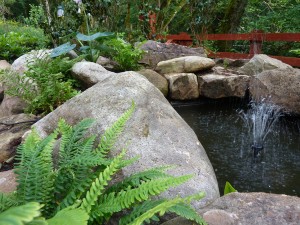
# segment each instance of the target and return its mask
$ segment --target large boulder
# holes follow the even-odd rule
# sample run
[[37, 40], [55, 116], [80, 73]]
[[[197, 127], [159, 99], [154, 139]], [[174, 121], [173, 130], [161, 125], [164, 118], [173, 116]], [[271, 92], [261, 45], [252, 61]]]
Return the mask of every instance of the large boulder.
[[199, 211], [200, 213], [209, 225], [255, 225], [259, 224], [264, 225], [298, 225], [300, 220], [300, 197], [265, 193], [230, 193], [218, 199], [210, 205]]
[[30, 130], [31, 125], [35, 122], [37, 121], [37, 117], [33, 116], [34, 115], [18, 114], [20, 115], [15, 115], [7, 117], [2, 117], [0, 120], [1, 120], [0, 127], [0, 163], [3, 163], [15, 154], [15, 151], [19, 144], [21, 143], [22, 137], [26, 131]]
[[155, 86], [166, 96], [168, 95], [168, 83], [167, 79], [158, 73], [153, 70], [149, 69], [144, 69], [137, 72], [147, 78], [148, 82], [149, 81]]
[[28, 69], [28, 65], [36, 61], [36, 59], [41, 59], [46, 57], [51, 54], [51, 51], [53, 50], [32, 50], [32, 51], [28, 53], [23, 55], [18, 58], [12, 63], [11, 68], [12, 70], [17, 72], [21, 74]]
[[170, 74], [166, 74], [163, 76], [165, 76], [169, 83], [169, 96], [171, 99], [178, 100], [184, 100], [195, 99], [199, 97], [199, 94], [197, 76], [193, 73], [174, 73]]
[[199, 92], [200, 96], [202, 96], [215, 99], [227, 97], [238, 97], [242, 98], [244, 97], [249, 84], [250, 78], [250, 77], [245, 75], [229, 74], [219, 75], [221, 74], [210, 73], [212, 74], [207, 74], [202, 76], [198, 76]]
[[17, 185], [16, 181], [16, 177], [13, 171], [14, 170], [10, 170], [6, 171], [0, 172], [0, 193], [10, 193], [16, 190]]
[[202, 47], [196, 48], [192, 48], [176, 44], [171, 43], [167, 44], [168, 43], [162, 43], [150, 40], [147, 41], [147, 42], [140, 46], [141, 49], [145, 51], [142, 58], [140, 62], [154, 69], [159, 62], [164, 61], [175, 58], [186, 56], [199, 56], [206, 57], [205, 51]]
[[0, 60], [0, 70], [4, 70], [12, 68], [11, 67], [11, 65], [5, 60]]
[[200, 71], [209, 69], [215, 66], [215, 62], [211, 59], [205, 57], [195, 56], [188, 56], [184, 57], [181, 57], [164, 61], [158, 63], [157, 66], [156, 70], [162, 74], [175, 73], [192, 73]]
[[263, 72], [259, 74], [253, 79], [251, 79], [250, 86], [250, 93], [255, 100], [258, 101], [264, 99], [267, 101], [271, 102], [284, 108], [286, 111], [298, 114], [300, 114], [300, 69], [277, 69]]
[[[218, 186], [214, 172], [206, 153], [194, 132], [172, 107], [160, 91], [143, 76], [135, 72], [131, 71], [117, 74], [117, 76], [110, 76], [78, 95], [68, 101], [46, 116], [34, 125], [40, 135], [45, 136], [50, 133], [55, 129], [60, 118], [64, 118], [69, 123], [74, 125], [85, 118], [94, 118], [96, 121], [94, 125], [90, 130], [90, 134], [103, 134], [104, 130], [112, 125], [130, 105], [132, 100], [136, 103], [136, 109], [125, 130], [117, 142], [116, 147], [119, 151], [122, 147], [126, 146], [128, 157], [140, 156], [139, 161], [128, 167], [125, 167], [122, 171], [125, 176], [148, 168], [165, 165], [175, 165], [176, 167], [171, 173], [175, 175], [194, 174], [192, 179], [179, 187], [169, 190], [165, 194], [166, 197], [174, 197], [178, 195], [186, 196], [201, 191], [206, 192], [206, 196], [202, 201], [195, 203], [197, 208], [202, 207], [215, 199], [219, 196]], [[116, 154], [117, 150], [111, 153]]]
[[22, 99], [16, 96], [10, 96], [6, 94], [4, 94], [4, 97], [1, 103], [0, 108], [0, 118], [2, 117], [14, 115], [18, 114], [23, 113], [27, 105]]
[[281, 61], [263, 54], [257, 54], [247, 63], [239, 69], [240, 72], [247, 75], [255, 75], [267, 70], [280, 69], [290, 69], [292, 68], [290, 65], [286, 64]]
[[73, 77], [81, 82], [81, 84], [84, 88], [88, 88], [94, 85], [100, 81], [102, 81], [111, 76], [116, 74], [107, 70], [102, 66], [98, 64], [91, 62], [78, 62], [73, 65], [73, 66], [71, 70]]

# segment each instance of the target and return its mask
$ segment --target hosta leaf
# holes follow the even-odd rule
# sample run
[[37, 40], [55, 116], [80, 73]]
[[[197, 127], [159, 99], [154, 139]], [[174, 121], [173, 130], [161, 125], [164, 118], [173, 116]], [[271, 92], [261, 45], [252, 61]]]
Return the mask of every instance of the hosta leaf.
[[95, 40], [101, 37], [107, 37], [112, 36], [115, 34], [111, 32], [99, 32], [97, 33], [96, 33], [92, 35], [85, 35], [80, 33], [79, 32], [76, 36], [77, 39], [81, 41], [90, 41]]
[[76, 47], [76, 44], [72, 44], [72, 46], [70, 42], [68, 42], [66, 43], [61, 45], [53, 49], [50, 56], [51, 57], [53, 58], [67, 53], [72, 50]]

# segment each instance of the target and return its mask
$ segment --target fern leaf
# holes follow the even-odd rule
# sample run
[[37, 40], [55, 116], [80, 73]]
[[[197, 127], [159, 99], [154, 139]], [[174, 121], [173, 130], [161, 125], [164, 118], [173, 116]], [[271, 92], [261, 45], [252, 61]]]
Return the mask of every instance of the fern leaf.
[[81, 207], [89, 214], [91, 210], [93, 205], [94, 205], [104, 189], [104, 187], [108, 185], [107, 181], [111, 180], [112, 175], [114, 175], [118, 170], [119, 165], [126, 152], [124, 149], [118, 156], [114, 158], [110, 165], [102, 172], [99, 175], [91, 185], [91, 186], [90, 190], [86, 193], [86, 196], [82, 201]]
[[42, 207], [43, 206], [38, 203], [34, 202], [30, 202], [25, 205], [14, 207], [11, 208], [5, 211], [0, 214], [0, 224], [11, 225], [22, 225], [29, 222], [33, 221], [34, 219], [40, 215], [40, 211], [39, 211]]
[[[22, 148], [23, 152], [19, 152], [16, 154], [21, 154], [22, 162], [16, 166], [15, 172], [17, 175], [17, 180], [18, 184], [17, 189], [17, 196], [21, 203], [25, 203], [27, 202], [34, 201], [46, 204], [46, 209], [48, 204], [52, 199], [51, 194], [53, 190], [53, 185], [54, 179], [53, 175], [52, 152], [53, 147], [57, 133], [55, 132], [50, 135], [44, 139], [36, 143], [35, 136], [37, 135], [33, 131], [29, 136], [28, 140], [26, 140]], [[35, 145], [32, 144], [34, 141]], [[32, 148], [34, 149], [27, 149]]]
[[134, 112], [135, 106], [134, 102], [132, 102], [132, 104], [130, 108], [122, 114], [122, 116], [109, 128], [108, 128], [102, 136], [100, 140], [100, 142], [98, 146], [97, 151], [100, 151], [103, 155], [107, 155], [107, 154], [113, 146], [115, 143], [118, 137], [124, 129], [126, 123]]
[[[157, 200], [148, 200], [134, 207], [130, 214], [126, 214], [128, 215], [122, 217], [119, 222], [119, 225], [126, 225], [130, 223], [138, 217], [149, 210], [166, 201], [167, 200], [161, 199]], [[158, 217], [154, 215], [154, 217], [148, 219], [150, 220], [148, 221], [153, 220], [158, 221]]]
[[179, 203], [167, 210], [170, 212], [175, 213], [180, 216], [189, 220], [195, 221], [196, 222], [201, 225], [206, 225], [206, 223], [200, 215], [196, 212], [194, 208], [193, 209], [190, 205], [183, 203]]
[[189, 175], [184, 176], [176, 177], [169, 177], [146, 181], [142, 183], [137, 187], [132, 189], [129, 187], [125, 190], [123, 190], [116, 194], [115, 193], [111, 193], [107, 195], [102, 195], [99, 200], [99, 204], [98, 204], [96, 209], [91, 213], [92, 217], [95, 218], [100, 215], [109, 214], [121, 211], [121, 210], [130, 208], [134, 203], [149, 200], [150, 196], [157, 195], [165, 191], [171, 187], [177, 186], [189, 180], [193, 176]]
[[8, 194], [4, 193], [0, 193], [0, 212], [2, 212], [8, 209], [9, 208], [16, 206], [20, 203], [19, 202], [16, 197], [14, 193], [10, 193]]
[[51, 225], [71, 225], [69, 224], [76, 225], [83, 225], [87, 224], [89, 217], [89, 216], [83, 209], [77, 208], [73, 209], [75, 208], [68, 207], [70, 208], [66, 208], [60, 211], [52, 218], [47, 220], [48, 224]]
[[163, 167], [152, 168], [148, 170], [137, 173], [123, 179], [122, 181], [115, 184], [108, 188], [105, 193], [116, 192], [118, 192], [125, 189], [129, 186], [134, 187], [136, 187], [141, 184], [142, 180], [143, 181], [151, 180], [159, 178], [174, 177], [170, 175], [163, 172], [164, 171], [171, 168], [170, 166], [161, 166]]

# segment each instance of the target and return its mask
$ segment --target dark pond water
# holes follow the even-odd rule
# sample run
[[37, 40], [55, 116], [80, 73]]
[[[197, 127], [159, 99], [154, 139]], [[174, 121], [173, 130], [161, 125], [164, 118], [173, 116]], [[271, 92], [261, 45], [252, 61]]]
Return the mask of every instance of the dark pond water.
[[207, 153], [215, 170], [221, 194], [223, 193], [225, 182], [228, 181], [240, 192], [262, 192], [275, 193], [300, 196], [300, 118], [284, 116], [279, 119], [265, 139], [263, 153], [258, 158], [254, 160], [251, 148], [251, 142], [252, 138], [248, 128], [242, 118], [240, 113], [241, 109], [246, 110], [246, 105], [239, 102], [230, 100], [230, 101], [199, 102], [191, 104], [173, 104], [175, 109], [194, 130]]

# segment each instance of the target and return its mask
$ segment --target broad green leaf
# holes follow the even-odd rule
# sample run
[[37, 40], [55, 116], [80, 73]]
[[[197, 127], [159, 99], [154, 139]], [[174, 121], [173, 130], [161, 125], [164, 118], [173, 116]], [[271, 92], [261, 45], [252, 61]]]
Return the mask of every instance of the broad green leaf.
[[97, 33], [96, 33], [92, 35], [90, 35], [90, 36], [79, 33], [76, 36], [78, 40], [83, 41], [90, 41], [95, 40], [101, 37], [107, 37], [112, 36], [115, 34], [111, 32], [99, 32]]
[[67, 53], [72, 50], [76, 47], [76, 44], [71, 45], [70, 42], [68, 42], [66, 43], [61, 45], [53, 49], [50, 56], [51, 57], [53, 58]]
[[234, 188], [232, 186], [227, 180], [225, 186], [224, 191], [224, 195], [234, 192], [236, 192], [238, 191]]

